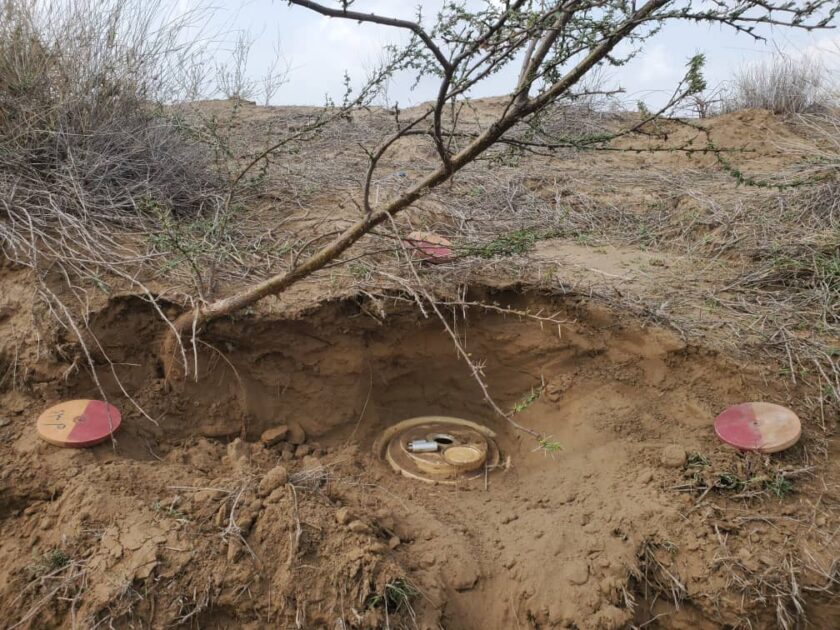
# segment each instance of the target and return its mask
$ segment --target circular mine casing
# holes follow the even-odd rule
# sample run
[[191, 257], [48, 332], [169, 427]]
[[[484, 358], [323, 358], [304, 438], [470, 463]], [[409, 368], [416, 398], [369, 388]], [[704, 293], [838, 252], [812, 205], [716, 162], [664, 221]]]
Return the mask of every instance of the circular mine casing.
[[374, 450], [378, 456], [388, 462], [394, 470], [408, 477], [432, 483], [455, 483], [460, 480], [476, 478], [484, 475], [486, 469], [495, 468], [499, 463], [500, 457], [499, 450], [494, 440], [496, 434], [485, 426], [464, 419], [442, 416], [425, 416], [405, 420], [388, 428], [375, 443]]

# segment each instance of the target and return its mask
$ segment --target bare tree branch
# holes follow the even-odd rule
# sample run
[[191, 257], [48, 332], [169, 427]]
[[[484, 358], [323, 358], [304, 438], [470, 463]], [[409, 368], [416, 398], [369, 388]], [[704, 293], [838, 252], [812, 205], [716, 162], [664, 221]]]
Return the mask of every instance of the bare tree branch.
[[287, 0], [289, 4], [296, 5], [309, 9], [327, 17], [340, 18], [363, 22], [372, 23], [412, 31], [436, 57], [442, 68], [447, 69], [452, 65], [430, 36], [418, 23], [400, 19], [381, 16], [371, 13], [364, 13], [347, 10], [346, 6], [341, 9], [332, 9], [310, 0]]

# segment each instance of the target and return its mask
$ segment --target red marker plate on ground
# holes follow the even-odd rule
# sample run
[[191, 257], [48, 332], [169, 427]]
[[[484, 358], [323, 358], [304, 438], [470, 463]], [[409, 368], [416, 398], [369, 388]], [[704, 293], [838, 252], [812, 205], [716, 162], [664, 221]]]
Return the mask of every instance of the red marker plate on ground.
[[451, 243], [448, 239], [432, 233], [416, 231], [409, 234], [405, 240], [415, 251], [421, 259], [431, 263], [442, 263], [450, 261], [454, 256]]
[[118, 409], [112, 405], [98, 400], [75, 400], [61, 403], [44, 411], [37, 420], [37, 429], [39, 437], [51, 444], [62, 447], [79, 448], [91, 446], [107, 440], [121, 425], [121, 415]]
[[794, 412], [784, 407], [770, 403], [760, 402], [750, 402], [733, 406], [718, 415], [714, 422], [715, 432], [722, 441], [743, 451], [755, 451], [765, 453], [774, 453], [788, 448], [799, 440], [801, 433], [801, 422]]

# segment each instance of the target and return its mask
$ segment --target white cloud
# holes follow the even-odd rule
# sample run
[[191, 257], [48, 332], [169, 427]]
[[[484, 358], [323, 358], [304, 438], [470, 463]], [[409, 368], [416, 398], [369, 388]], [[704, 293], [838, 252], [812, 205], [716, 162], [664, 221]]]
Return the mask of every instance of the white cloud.
[[[222, 29], [244, 29], [260, 36], [251, 56], [253, 74], [260, 76], [273, 58], [277, 37], [291, 69], [288, 82], [274, 97], [276, 104], [320, 104], [327, 93], [337, 99], [343, 92], [342, 82], [345, 69], [357, 85], [379, 60], [384, 44], [404, 42], [409, 35], [406, 31], [320, 16], [314, 12], [276, 0], [214, 0], [223, 6]], [[827, 64], [840, 68], [840, 36], [783, 29], [776, 29], [764, 33], [770, 39], [767, 44], [758, 43], [725, 29], [684, 23], [673, 23], [647, 43], [644, 51], [627, 65], [610, 69], [611, 84], [619, 83], [626, 88], [630, 101], [643, 97], [651, 107], [670, 95], [683, 74], [686, 61], [696, 52], [705, 52], [708, 58], [707, 77], [712, 86], [728, 79], [736, 66], [772, 55], [776, 49], [804, 52], [818, 57]], [[421, 3], [426, 22], [431, 21], [445, 0], [359, 0], [353, 5], [356, 10], [413, 19], [417, 5]], [[417, 92], [410, 92], [411, 77], [406, 76], [394, 81], [389, 96], [404, 106], [432, 97], [433, 93], [424, 83]], [[513, 78], [504, 72], [492, 77], [475, 95], [501, 94], [507, 91]], [[181, 7], [189, 7], [212, 0], [174, 0]], [[482, 6], [489, 0], [468, 0], [468, 7]]]
[[661, 86], [663, 82], [671, 81], [679, 75], [679, 65], [676, 64], [673, 56], [663, 44], [654, 44], [649, 47], [640, 57], [635, 65], [638, 65], [638, 81], [644, 84], [651, 84], [655, 87]]
[[829, 68], [840, 70], [840, 35], [833, 35], [820, 38], [814, 43], [804, 49], [803, 54], [819, 61]]

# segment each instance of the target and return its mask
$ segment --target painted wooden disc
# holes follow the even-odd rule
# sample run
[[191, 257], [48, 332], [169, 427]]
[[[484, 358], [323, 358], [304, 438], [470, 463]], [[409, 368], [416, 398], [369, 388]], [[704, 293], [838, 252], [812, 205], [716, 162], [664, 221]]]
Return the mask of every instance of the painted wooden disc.
[[447, 262], [453, 259], [454, 255], [451, 242], [447, 239], [433, 233], [416, 231], [409, 234], [405, 239], [415, 252], [421, 259], [431, 263], [442, 263]]
[[51, 444], [62, 447], [80, 448], [95, 445], [108, 439], [121, 425], [121, 414], [117, 408], [105, 402], [96, 400], [74, 400], [61, 403], [46, 410], [37, 419], [37, 429], [39, 437]]
[[763, 402], [749, 402], [733, 406], [718, 415], [714, 422], [715, 432], [722, 441], [743, 451], [755, 451], [765, 453], [772, 453], [784, 450], [795, 444], [801, 436], [801, 423], [797, 415], [789, 409], [775, 404]]

